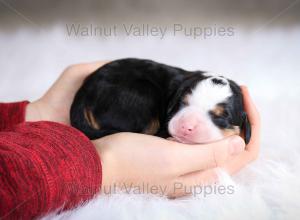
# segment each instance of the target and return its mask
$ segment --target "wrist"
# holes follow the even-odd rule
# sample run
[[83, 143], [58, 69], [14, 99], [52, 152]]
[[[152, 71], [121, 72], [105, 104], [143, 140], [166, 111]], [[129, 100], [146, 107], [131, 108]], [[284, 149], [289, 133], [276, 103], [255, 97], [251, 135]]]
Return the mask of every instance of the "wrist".
[[40, 121], [41, 119], [40, 111], [39, 110], [37, 101], [34, 102], [30, 103], [29, 103], [26, 108], [25, 113], [25, 121], [28, 122]]
[[[117, 179], [118, 179], [119, 175], [117, 171], [118, 170], [118, 164], [116, 161], [114, 153], [112, 151], [112, 146], [115, 145], [114, 140], [114, 138], [108, 137], [108, 140], [106, 136], [103, 138], [91, 141], [94, 146], [101, 161], [102, 172], [101, 193], [105, 193], [103, 194], [109, 193], [109, 189], [118, 183]], [[125, 171], [127, 170], [122, 170], [122, 172], [129, 173]]]

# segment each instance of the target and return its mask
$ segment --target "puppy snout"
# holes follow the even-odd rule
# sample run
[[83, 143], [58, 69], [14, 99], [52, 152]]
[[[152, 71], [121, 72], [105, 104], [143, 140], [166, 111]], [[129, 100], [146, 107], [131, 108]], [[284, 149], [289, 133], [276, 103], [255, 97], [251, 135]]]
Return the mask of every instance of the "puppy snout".
[[190, 116], [186, 116], [188, 117], [182, 117], [179, 121], [179, 125], [180, 133], [185, 136], [193, 134], [197, 128], [197, 126], [199, 122], [196, 117]]
[[190, 124], [182, 124], [181, 127], [181, 133], [184, 135], [189, 135], [193, 133], [196, 127], [196, 125]]

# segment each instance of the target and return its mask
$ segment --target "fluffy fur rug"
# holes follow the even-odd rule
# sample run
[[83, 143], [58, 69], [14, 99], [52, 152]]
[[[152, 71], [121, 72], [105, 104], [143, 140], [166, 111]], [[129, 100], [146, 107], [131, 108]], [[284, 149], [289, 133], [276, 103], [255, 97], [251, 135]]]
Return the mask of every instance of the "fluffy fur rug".
[[[55, 216], [51, 215], [44, 219], [63, 219], [109, 219], [113, 220], [126, 219], [141, 219], [145, 220], [160, 219], [206, 219], [219, 220], [230, 219], [289, 219], [298, 219], [300, 215], [300, 206], [299, 202], [300, 188], [299, 169], [300, 165], [299, 158], [299, 153], [294, 152], [293, 157], [285, 158], [292, 163], [281, 161], [279, 154], [276, 160], [270, 158], [261, 159], [241, 172], [239, 175], [232, 179], [226, 174], [222, 173], [222, 180], [221, 184], [225, 186], [234, 186], [234, 194], [213, 194], [205, 195], [205, 193], [200, 194], [196, 197], [185, 198], [174, 200], [170, 200], [149, 195], [123, 194], [118, 194], [111, 196], [100, 196], [89, 203], [82, 206], [81, 208]], [[287, 153], [283, 149], [282, 154]], [[267, 154], [267, 151], [262, 152]]]
[[247, 219], [300, 219], [300, 151], [298, 135], [300, 128], [298, 116], [300, 111], [299, 99], [300, 95], [300, 66], [299, 62], [300, 52], [300, 29], [285, 29], [254, 32], [237, 29], [233, 37], [223, 38], [212, 38], [204, 40], [195, 40], [182, 37], [172, 37], [162, 40], [151, 38], [122, 38], [100, 39], [96, 37], [84, 38], [66, 37], [66, 30], [61, 26], [46, 31], [20, 30], [16, 32], [1, 33], [0, 38], [1, 47], [0, 56], [1, 75], [0, 88], [0, 101], [14, 101], [18, 99], [36, 99], [50, 86], [65, 66], [69, 64], [88, 60], [105, 59], [113, 59], [121, 57], [136, 57], [149, 58], [190, 69], [201, 69], [214, 71], [248, 85], [262, 116], [263, 128], [261, 152], [258, 160], [250, 165], [232, 178], [220, 172], [222, 179], [221, 184], [234, 186], [234, 194], [201, 194], [197, 197], [172, 200], [149, 195], [121, 194], [110, 196], [101, 196], [77, 209], [57, 215], [51, 214], [44, 219], [145, 219]]

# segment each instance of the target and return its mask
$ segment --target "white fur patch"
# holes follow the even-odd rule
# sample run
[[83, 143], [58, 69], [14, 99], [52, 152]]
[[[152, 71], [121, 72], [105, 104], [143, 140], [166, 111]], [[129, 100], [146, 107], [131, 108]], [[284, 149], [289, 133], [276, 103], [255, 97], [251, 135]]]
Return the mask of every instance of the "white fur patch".
[[[202, 81], [192, 90], [192, 94], [190, 95], [188, 99], [189, 103], [190, 106], [194, 106], [200, 109], [204, 112], [208, 112], [211, 110], [219, 103], [225, 102], [227, 98], [231, 96], [233, 94], [232, 93], [228, 80], [222, 77], [217, 77], [213, 76], [211, 77], [206, 79]], [[222, 80], [227, 85], [220, 84], [216, 84], [211, 80], [214, 79]]]
[[[187, 143], [207, 143], [219, 140], [223, 138], [223, 134], [221, 132], [219, 127], [214, 124], [210, 116], [209, 117], [209, 112], [214, 109], [217, 104], [221, 103], [226, 102], [226, 99], [232, 95], [232, 91], [228, 80], [222, 77], [212, 76], [206, 76], [210, 78], [208, 78], [199, 82], [189, 95], [186, 97], [187, 101], [187, 105], [183, 107], [180, 111], [176, 113], [170, 121], [168, 127], [169, 132], [173, 137], [177, 138], [180, 142]], [[183, 134], [181, 130], [183, 121], [188, 124], [192, 124], [196, 122], [198, 125], [193, 127], [193, 132], [188, 134]], [[189, 118], [190, 121], [186, 120], [186, 115], [194, 115], [193, 118]]]

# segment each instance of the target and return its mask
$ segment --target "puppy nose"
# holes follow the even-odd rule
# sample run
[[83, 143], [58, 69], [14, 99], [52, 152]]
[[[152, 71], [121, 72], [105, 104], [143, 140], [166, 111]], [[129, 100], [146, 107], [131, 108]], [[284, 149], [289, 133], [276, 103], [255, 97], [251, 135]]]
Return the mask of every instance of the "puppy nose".
[[181, 131], [183, 135], [188, 135], [193, 133], [195, 129], [196, 126], [192, 124], [182, 124], [181, 127]]

